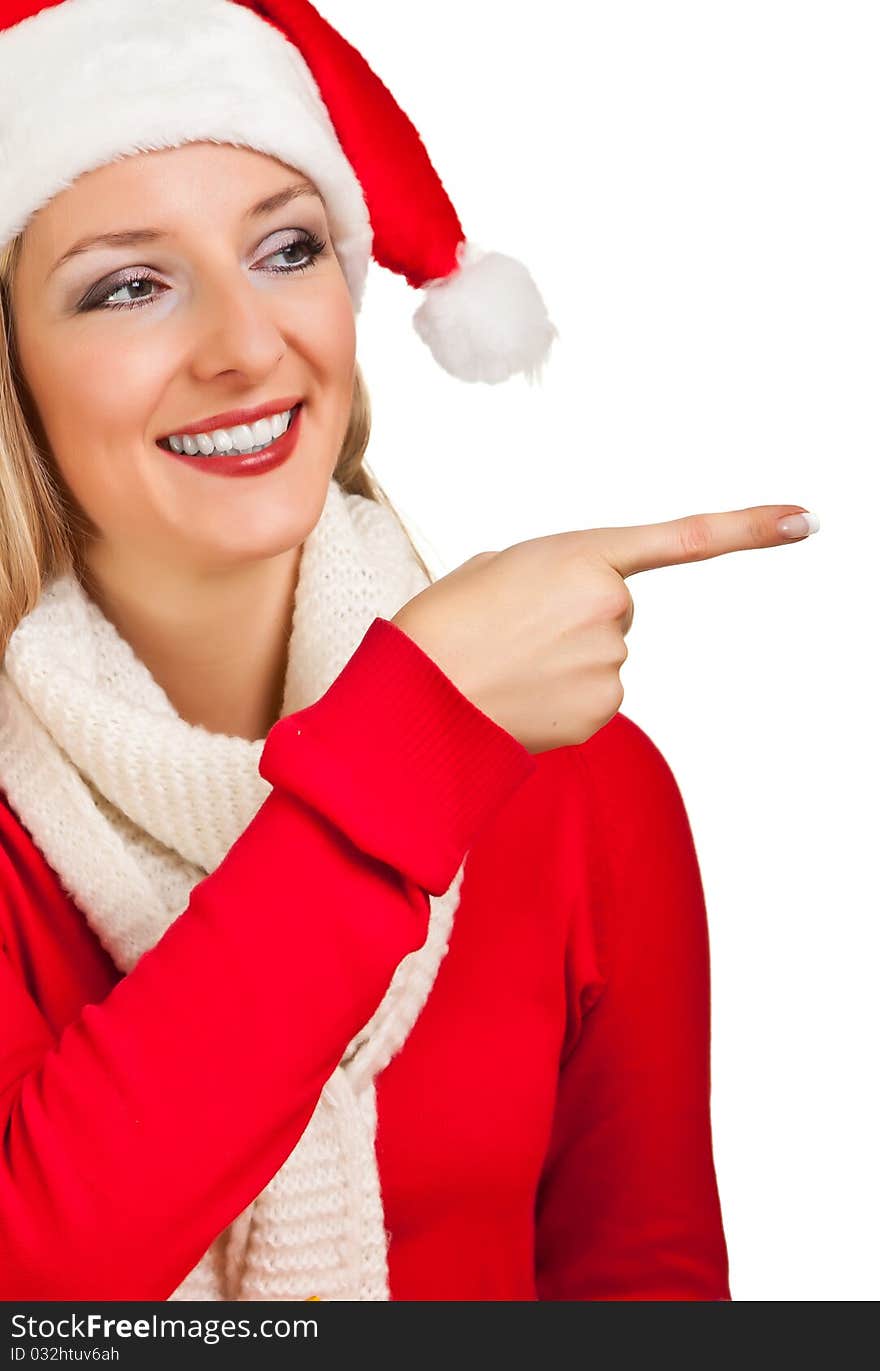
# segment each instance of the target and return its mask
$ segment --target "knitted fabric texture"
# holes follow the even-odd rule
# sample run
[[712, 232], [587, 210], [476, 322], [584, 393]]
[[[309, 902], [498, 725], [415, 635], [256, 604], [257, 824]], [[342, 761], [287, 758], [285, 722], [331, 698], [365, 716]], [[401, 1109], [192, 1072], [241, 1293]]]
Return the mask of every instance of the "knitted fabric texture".
[[[11, 805], [121, 971], [128, 973], [187, 907], [193, 886], [216, 868], [272, 790], [257, 770], [264, 743], [212, 732], [183, 720], [147, 668], [70, 572], [48, 583], [36, 608], [16, 626], [0, 670], [0, 781]], [[426, 943], [401, 961], [377, 1010], [347, 1046], [295, 1148], [266, 1187], [217, 1238], [169, 1298], [177, 1300], [389, 1300], [386, 1233], [375, 1145], [377, 1123], [375, 1079], [403, 1044], [430, 993], [450, 936], [464, 865], [443, 895], [431, 897]], [[329, 688], [377, 616], [388, 618], [428, 583], [391, 509], [345, 490], [331, 479], [322, 515], [303, 546], [290, 634], [282, 716], [309, 706]]]

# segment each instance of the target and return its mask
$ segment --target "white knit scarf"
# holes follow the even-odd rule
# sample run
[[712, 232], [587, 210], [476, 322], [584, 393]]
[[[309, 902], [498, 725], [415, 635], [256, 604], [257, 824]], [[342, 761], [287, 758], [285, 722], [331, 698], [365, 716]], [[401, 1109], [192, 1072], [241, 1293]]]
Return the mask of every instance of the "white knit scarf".
[[[127, 974], [186, 908], [192, 888], [218, 865], [271, 791], [257, 769], [264, 743], [212, 732], [182, 720], [159, 684], [71, 573], [46, 585], [39, 603], [13, 632], [0, 673], [0, 782], [13, 808], [119, 968]], [[375, 1014], [351, 1041], [326, 1085], [305, 1131], [273, 1179], [216, 1239], [171, 1296], [179, 1300], [389, 1300], [386, 1233], [375, 1147], [377, 1123], [375, 1077], [401, 1047], [430, 993], [451, 932], [464, 863], [443, 896], [431, 896], [427, 942], [401, 961]], [[291, 631], [282, 715], [312, 705], [332, 684], [377, 616], [388, 618], [428, 583], [394, 514], [386, 506], [346, 492], [332, 479], [321, 517], [303, 546]], [[168, 1120], [168, 1147], [174, 1147], [173, 1120]], [[291, 872], [292, 904], [296, 899], [296, 872]], [[223, 1138], [210, 1138], [209, 1146], [223, 1148]]]

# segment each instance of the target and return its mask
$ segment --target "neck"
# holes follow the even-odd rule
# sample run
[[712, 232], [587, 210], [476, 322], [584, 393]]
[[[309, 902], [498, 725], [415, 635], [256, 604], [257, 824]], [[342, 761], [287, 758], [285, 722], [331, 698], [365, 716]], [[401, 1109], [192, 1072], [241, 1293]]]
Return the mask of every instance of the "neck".
[[162, 687], [181, 719], [208, 730], [254, 741], [262, 741], [281, 714], [293, 611], [302, 547], [239, 567], [195, 575], [169, 566], [139, 565], [131, 552], [122, 556], [100, 543], [90, 548], [83, 583], [90, 596]]

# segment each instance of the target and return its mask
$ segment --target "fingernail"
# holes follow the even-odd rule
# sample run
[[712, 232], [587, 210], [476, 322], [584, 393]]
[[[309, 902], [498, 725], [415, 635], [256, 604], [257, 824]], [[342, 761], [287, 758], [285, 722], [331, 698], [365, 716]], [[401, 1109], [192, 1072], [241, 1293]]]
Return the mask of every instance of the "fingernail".
[[815, 533], [820, 527], [818, 516], [810, 511], [786, 516], [778, 521], [777, 526], [779, 533], [785, 538], [796, 538]]

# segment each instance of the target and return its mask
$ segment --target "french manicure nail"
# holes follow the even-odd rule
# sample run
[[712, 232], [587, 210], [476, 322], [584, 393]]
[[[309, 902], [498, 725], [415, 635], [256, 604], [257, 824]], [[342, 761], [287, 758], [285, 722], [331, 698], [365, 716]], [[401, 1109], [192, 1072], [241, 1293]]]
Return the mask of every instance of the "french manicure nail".
[[818, 516], [811, 512], [804, 512], [785, 516], [777, 522], [778, 531], [784, 538], [799, 538], [816, 532], [820, 526]]

